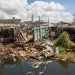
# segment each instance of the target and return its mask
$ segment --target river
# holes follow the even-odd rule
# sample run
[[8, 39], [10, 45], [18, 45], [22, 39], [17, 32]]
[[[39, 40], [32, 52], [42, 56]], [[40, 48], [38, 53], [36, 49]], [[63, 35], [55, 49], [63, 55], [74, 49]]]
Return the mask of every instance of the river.
[[25, 61], [15, 64], [0, 64], [0, 75], [75, 75], [75, 63], [71, 63], [67, 61], [56, 61], [54, 60], [42, 61], [28, 60], [29, 61]]

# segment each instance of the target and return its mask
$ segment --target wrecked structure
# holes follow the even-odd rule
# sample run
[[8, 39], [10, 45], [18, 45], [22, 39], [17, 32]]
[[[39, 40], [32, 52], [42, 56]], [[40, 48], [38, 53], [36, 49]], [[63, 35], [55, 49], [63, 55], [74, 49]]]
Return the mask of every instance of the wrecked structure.
[[48, 39], [49, 34], [48, 36], [49, 30], [48, 32], [49, 22], [45, 22], [40, 20], [40, 16], [38, 21], [33, 21], [33, 16], [31, 21], [26, 21], [23, 23], [24, 27], [22, 28], [26, 28], [24, 29], [26, 33], [27, 32], [33, 35], [33, 41], [36, 41], [44, 39]]
[[47, 22], [43, 22], [35, 21], [37, 22], [33, 22], [29, 25], [27, 27], [28, 32], [31, 32], [33, 36], [34, 40], [35, 41], [43, 39], [47, 39], [48, 37], [48, 26]]
[[32, 41], [30, 42], [39, 41], [45, 39], [51, 38], [52, 35], [52, 38], [59, 34], [63, 31], [66, 31], [70, 33], [72, 30], [72, 33], [75, 29], [74, 30], [75, 26], [74, 28], [74, 22], [72, 23], [61, 22], [55, 23], [51, 23], [50, 25], [49, 20], [49, 18], [47, 22], [41, 20], [40, 17], [40, 15], [38, 21], [34, 21], [33, 14], [31, 20], [32, 21], [27, 21], [21, 22], [21, 19], [15, 19], [13, 16], [13, 19], [0, 19], [0, 42], [3, 42], [1, 43], [5, 42], [9, 43], [18, 41], [16, 42], [25, 42]]
[[49, 23], [47, 22], [41, 21], [39, 16], [39, 21], [33, 21], [33, 19], [30, 21], [21, 22], [21, 19], [15, 19], [13, 16], [13, 19], [0, 19], [0, 42], [3, 43], [11, 43], [15, 41], [19, 42], [23, 41], [21, 42], [26, 42], [30, 40], [34, 40], [32, 42], [36, 41], [41, 40], [44, 38], [44, 39], [48, 39], [48, 29]]
[[70, 36], [71, 40], [75, 42], [75, 15], [72, 16], [74, 16], [73, 21], [74, 22], [66, 22], [62, 21], [55, 23], [48, 24], [50, 25], [49, 28], [49, 36], [51, 39], [51, 35], [53, 39], [54, 36], [55, 38], [64, 31], [66, 31]]
[[8, 43], [13, 42], [16, 40], [16, 36], [17, 32], [16, 33], [16, 28], [19, 28], [20, 26], [20, 24], [21, 20], [19, 19], [15, 19], [13, 16], [13, 19], [0, 19], [0, 42], [2, 43], [6, 43], [4, 42]]

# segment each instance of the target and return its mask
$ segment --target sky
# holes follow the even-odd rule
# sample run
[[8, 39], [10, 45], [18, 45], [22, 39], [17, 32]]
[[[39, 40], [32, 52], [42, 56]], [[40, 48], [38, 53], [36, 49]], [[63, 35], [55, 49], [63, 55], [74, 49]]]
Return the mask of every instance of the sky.
[[[61, 4], [67, 8], [67, 11], [70, 11], [71, 13], [75, 13], [74, 10], [75, 12], [74, 6], [75, 8], [75, 0], [40, 0], [42, 1], [53, 2], [51, 1], [56, 2], [57, 2]], [[28, 0], [28, 3], [31, 3], [35, 1], [41, 1], [39, 0]]]
[[13, 17], [22, 19], [22, 21], [32, 20], [31, 19], [32, 14], [34, 16], [34, 20], [38, 20], [39, 15], [41, 18], [41, 20], [47, 21], [49, 17], [50, 22], [56, 22], [60, 21], [71, 22], [73, 21], [73, 15], [75, 12], [75, 7], [74, 9], [75, 5], [75, 0], [0, 0], [0, 18], [3, 19], [8, 19]]

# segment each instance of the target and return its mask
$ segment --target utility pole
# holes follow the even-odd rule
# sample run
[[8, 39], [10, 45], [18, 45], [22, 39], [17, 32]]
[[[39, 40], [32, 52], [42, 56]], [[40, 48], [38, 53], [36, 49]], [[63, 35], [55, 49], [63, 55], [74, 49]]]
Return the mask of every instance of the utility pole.
[[73, 14], [73, 23], [75, 26], [75, 14]]
[[39, 24], [40, 22], [40, 15], [39, 17]]
[[48, 27], [50, 22], [49, 19], [48, 17], [48, 19]]
[[33, 14], [31, 20], [32, 18], [32, 23], [34, 21], [33, 17], [34, 19]]
[[48, 40], [49, 38], [49, 24], [50, 22], [48, 17], [48, 19]]
[[39, 15], [39, 41], [41, 38], [41, 33], [40, 26], [41, 22], [40, 24], [41, 20]]

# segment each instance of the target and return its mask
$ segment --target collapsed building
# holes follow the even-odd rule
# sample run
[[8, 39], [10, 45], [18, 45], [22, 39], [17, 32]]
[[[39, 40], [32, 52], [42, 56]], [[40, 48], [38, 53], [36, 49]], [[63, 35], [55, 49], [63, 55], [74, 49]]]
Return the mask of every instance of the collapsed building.
[[23, 27], [24, 31], [28, 33], [33, 35], [32, 38], [33, 36], [33, 41], [38, 41], [44, 39], [48, 39], [48, 35], [49, 37], [48, 33], [49, 33], [48, 29], [49, 25], [49, 21], [47, 22], [41, 21], [39, 16], [39, 20], [37, 21], [33, 21], [33, 16], [31, 21], [27, 21], [23, 22], [21, 26], [23, 26], [22, 29]]
[[20, 24], [21, 20], [19, 19], [15, 19], [13, 16], [13, 19], [0, 19], [0, 42], [5, 42], [9, 43], [10, 42], [14, 42], [16, 40], [16, 36], [17, 32], [16, 34], [16, 28], [19, 28], [20, 26]]
[[[73, 22], [65, 22], [61, 21], [56, 23], [51, 23], [49, 29], [50, 35], [52, 32], [54, 36], [56, 37], [61, 33], [65, 31], [70, 35], [71, 40], [75, 42], [75, 16], [74, 14]], [[55, 33], [53, 33], [53, 32], [54, 32]], [[50, 36], [49, 35], [49, 37], [50, 37]]]
[[39, 21], [31, 21], [33, 20], [29, 21], [21, 22], [21, 19], [15, 19], [13, 16], [13, 19], [0, 19], [0, 42], [3, 43], [12, 43], [16, 41], [20, 42], [23, 41], [21, 42], [26, 42], [30, 40], [33, 40], [33, 42], [36, 41], [44, 39], [43, 38], [47, 39], [48, 37], [48, 25], [49, 23], [48, 22], [44, 22], [40, 20], [40, 19], [39, 17]]
[[34, 21], [34, 19], [32, 15], [31, 21], [27, 21], [21, 22], [21, 19], [15, 19], [15, 17], [14, 17], [11, 19], [0, 19], [0, 42], [3, 43], [12, 43], [17, 41], [18, 42], [26, 42], [31, 41], [32, 42], [39, 41], [45, 39], [51, 38], [51, 36], [54, 36], [52, 38], [56, 36], [55, 35], [59, 34], [63, 31], [66, 31], [72, 35], [73, 34], [72, 38], [73, 37], [74, 38], [75, 37], [74, 32], [75, 34], [75, 25], [74, 27], [75, 23], [74, 20], [75, 20], [74, 18], [73, 23], [69, 23], [63, 22], [62, 21], [57, 23], [49, 23], [49, 18], [47, 22], [41, 20], [39, 16], [39, 18], [38, 21]]

